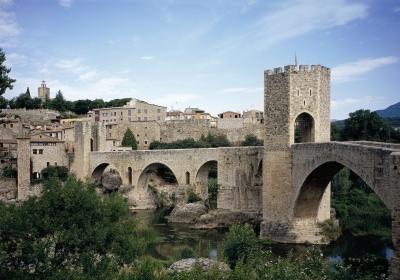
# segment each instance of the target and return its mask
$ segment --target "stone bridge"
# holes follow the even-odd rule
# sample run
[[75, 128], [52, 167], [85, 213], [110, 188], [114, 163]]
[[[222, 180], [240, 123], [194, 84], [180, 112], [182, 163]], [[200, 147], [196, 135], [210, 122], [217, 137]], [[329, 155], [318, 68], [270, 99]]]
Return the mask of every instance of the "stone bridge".
[[318, 223], [330, 218], [330, 182], [335, 174], [345, 167], [349, 169], [359, 176], [378, 196], [391, 212], [392, 216], [392, 233], [394, 249], [394, 255], [391, 266], [393, 275], [399, 275], [400, 215], [400, 144], [369, 142], [362, 142], [329, 142], [292, 144], [291, 149], [292, 161], [291, 174], [292, 189], [279, 191], [267, 190], [267, 196], [263, 198], [264, 203], [263, 214], [265, 219], [262, 226], [262, 235], [281, 242], [300, 243], [308, 242], [317, 243], [322, 242]]
[[85, 177], [91, 177], [95, 181], [99, 181], [107, 167], [116, 170], [120, 175], [124, 185], [130, 185], [133, 189], [132, 195], [139, 199], [143, 199], [142, 194], [147, 192], [148, 184], [148, 174], [161, 166], [166, 167], [174, 174], [178, 185], [192, 187], [200, 195], [207, 195], [208, 179], [208, 174], [212, 166], [217, 166], [218, 182], [218, 208], [240, 211], [261, 211], [262, 165], [263, 147], [233, 147], [231, 148], [176, 149], [164, 150], [150, 150], [110, 152], [91, 152], [89, 156], [89, 170]]

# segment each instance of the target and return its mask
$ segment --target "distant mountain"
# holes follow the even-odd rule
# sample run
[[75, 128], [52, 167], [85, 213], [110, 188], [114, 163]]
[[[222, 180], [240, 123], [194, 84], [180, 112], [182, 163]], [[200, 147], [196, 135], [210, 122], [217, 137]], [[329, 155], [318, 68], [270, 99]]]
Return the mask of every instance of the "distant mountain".
[[381, 110], [378, 110], [375, 112], [383, 118], [400, 118], [400, 102], [397, 103], [390, 106], [385, 109]]

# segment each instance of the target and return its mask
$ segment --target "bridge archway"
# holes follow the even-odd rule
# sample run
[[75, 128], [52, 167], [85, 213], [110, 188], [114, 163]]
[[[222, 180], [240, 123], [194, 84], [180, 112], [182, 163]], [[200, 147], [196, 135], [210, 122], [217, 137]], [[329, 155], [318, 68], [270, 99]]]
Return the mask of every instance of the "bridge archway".
[[294, 143], [313, 142], [315, 142], [315, 123], [314, 119], [309, 113], [305, 112], [303, 112], [298, 115], [295, 120], [294, 125]]
[[102, 183], [103, 174], [107, 171], [111, 170], [115, 170], [121, 177], [121, 175], [117, 169], [112, 165], [108, 163], [104, 162], [96, 166], [93, 171], [91, 175], [92, 180], [95, 185], [101, 185]]
[[217, 184], [218, 162], [215, 160], [211, 160], [202, 164], [198, 170], [195, 178], [196, 186], [196, 193], [200, 195], [204, 199], [209, 199], [210, 205], [212, 208], [216, 208], [217, 195], [218, 189]]
[[164, 164], [159, 162], [155, 162], [157, 163], [152, 163], [146, 166], [140, 174], [138, 181], [138, 186], [139, 190], [147, 190], [148, 186], [155, 186], [160, 184], [169, 185], [177, 185], [178, 183], [177, 178], [171, 168]]
[[295, 218], [317, 218], [322, 198], [328, 185], [336, 174], [342, 169], [346, 167], [354, 173], [360, 178], [369, 186], [390, 211], [390, 203], [386, 201], [386, 197], [381, 195], [376, 186], [362, 173], [356, 171], [352, 168], [336, 161], [330, 161], [322, 164], [317, 167], [306, 177], [299, 190], [295, 202], [293, 216]]

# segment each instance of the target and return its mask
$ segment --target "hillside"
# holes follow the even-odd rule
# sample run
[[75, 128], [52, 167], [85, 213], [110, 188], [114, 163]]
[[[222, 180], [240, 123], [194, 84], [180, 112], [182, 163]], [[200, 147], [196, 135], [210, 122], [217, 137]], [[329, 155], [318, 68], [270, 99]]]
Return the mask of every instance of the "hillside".
[[390, 106], [385, 109], [381, 110], [377, 110], [376, 112], [383, 118], [400, 118], [400, 102], [397, 103]]

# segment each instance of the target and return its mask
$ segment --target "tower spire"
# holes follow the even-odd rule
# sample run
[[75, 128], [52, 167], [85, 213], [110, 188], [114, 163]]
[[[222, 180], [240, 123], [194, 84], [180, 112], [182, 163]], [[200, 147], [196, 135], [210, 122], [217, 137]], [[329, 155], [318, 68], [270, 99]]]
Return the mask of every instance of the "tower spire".
[[296, 68], [298, 64], [297, 61], [297, 55], [295, 51], [295, 64]]

